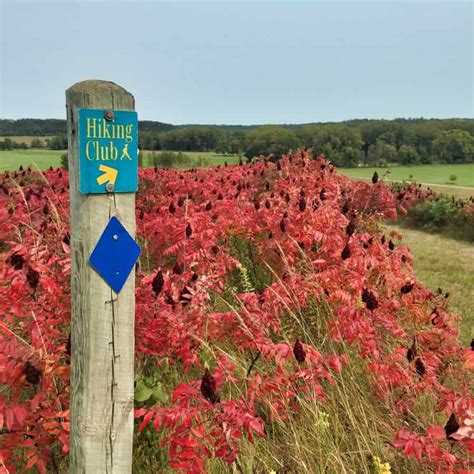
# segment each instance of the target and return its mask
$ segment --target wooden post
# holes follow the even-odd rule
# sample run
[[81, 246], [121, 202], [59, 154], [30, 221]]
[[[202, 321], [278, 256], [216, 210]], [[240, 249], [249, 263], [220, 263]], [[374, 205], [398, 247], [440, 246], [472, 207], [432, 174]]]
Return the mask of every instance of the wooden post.
[[70, 473], [131, 473], [132, 467], [134, 376], [135, 273], [133, 269], [120, 294], [116, 294], [87, 262], [104, 229], [112, 216], [117, 216], [133, 237], [135, 236], [135, 193], [79, 194], [78, 108], [121, 110], [134, 111], [134, 98], [128, 91], [111, 82], [90, 80], [75, 84], [66, 91], [70, 193], [71, 259], [71, 341], [72, 349], [71, 372], [71, 396]]

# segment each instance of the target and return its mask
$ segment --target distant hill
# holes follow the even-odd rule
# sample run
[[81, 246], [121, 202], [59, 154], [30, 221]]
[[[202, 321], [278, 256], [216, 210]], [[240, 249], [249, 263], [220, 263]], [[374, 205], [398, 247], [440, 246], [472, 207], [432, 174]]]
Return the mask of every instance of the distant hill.
[[0, 136], [36, 136], [57, 135], [66, 134], [66, 120], [62, 119], [33, 119], [27, 118], [25, 119], [12, 120], [6, 119], [0, 119]]

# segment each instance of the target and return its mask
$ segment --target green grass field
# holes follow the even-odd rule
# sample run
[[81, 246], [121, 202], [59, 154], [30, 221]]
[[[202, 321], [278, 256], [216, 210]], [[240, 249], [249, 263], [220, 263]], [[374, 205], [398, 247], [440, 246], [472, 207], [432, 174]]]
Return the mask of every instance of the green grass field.
[[461, 328], [462, 332], [461, 337], [467, 345], [474, 336], [474, 314], [472, 310], [472, 303], [474, 299], [474, 245], [445, 237], [441, 235], [435, 235], [416, 230], [391, 225], [385, 227], [390, 231], [394, 230], [403, 233], [402, 244], [410, 247], [413, 257], [413, 265], [416, 277], [434, 291], [439, 287], [450, 293], [450, 309], [462, 316]]
[[51, 166], [56, 167], [60, 166], [60, 158], [67, 151], [45, 150], [32, 150], [27, 150], [0, 151], [0, 172], [12, 170], [17, 170], [21, 164], [24, 167], [30, 166], [39, 168], [41, 170], [46, 170]]
[[[435, 165], [405, 166], [396, 166], [384, 168], [376, 168], [372, 167], [366, 168], [340, 168], [339, 171], [348, 176], [364, 179], [370, 179], [376, 170], [380, 177], [386, 173], [386, 180], [399, 180], [414, 181], [431, 185], [461, 187], [470, 187], [474, 188], [474, 164], [442, 165]], [[457, 178], [454, 182], [449, 180], [451, 175], [455, 175]]]
[[[359, 178], [371, 178], [375, 170], [381, 176], [387, 173], [387, 180], [398, 180], [415, 181], [428, 184], [470, 187], [474, 187], [474, 164], [442, 165], [438, 164], [434, 165], [406, 166], [396, 166], [384, 168], [376, 168], [372, 167], [364, 168], [339, 168], [340, 173]], [[458, 178], [453, 182], [449, 179], [452, 174]]]
[[[51, 166], [56, 167], [60, 166], [60, 161], [61, 157], [67, 150], [62, 151], [35, 149], [22, 150], [0, 151], [0, 172], [13, 170], [17, 170], [21, 164], [24, 168], [31, 165], [35, 166], [41, 170], [46, 170]], [[192, 166], [199, 166], [199, 162], [211, 166], [222, 164], [226, 161], [230, 164], [238, 163], [239, 159], [238, 155], [226, 155], [216, 154], [212, 152], [186, 152], [184, 153], [192, 158]], [[144, 151], [143, 153], [145, 157], [144, 162], [146, 167], [151, 165], [148, 158], [152, 152]]]

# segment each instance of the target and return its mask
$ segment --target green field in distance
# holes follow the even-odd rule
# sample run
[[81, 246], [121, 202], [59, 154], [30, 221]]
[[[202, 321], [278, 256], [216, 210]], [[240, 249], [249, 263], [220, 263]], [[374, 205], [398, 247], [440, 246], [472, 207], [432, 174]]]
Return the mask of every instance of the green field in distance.
[[27, 167], [31, 165], [33, 169], [47, 170], [50, 166], [59, 167], [61, 157], [66, 151], [47, 150], [37, 149], [33, 150], [29, 149], [27, 150], [0, 151], [0, 172], [14, 170], [18, 170], [19, 166]]
[[[20, 165], [25, 168], [29, 166], [36, 169], [45, 170], [51, 166], [56, 167], [60, 166], [61, 156], [66, 153], [66, 150], [29, 149], [27, 150], [22, 150], [0, 151], [0, 172], [18, 170]], [[239, 159], [238, 155], [222, 155], [211, 152], [185, 152], [184, 154], [190, 157], [192, 160], [190, 167], [199, 166], [201, 162], [206, 166], [214, 166], [222, 164], [227, 161], [228, 165], [238, 163]], [[144, 151], [144, 166], [152, 166], [148, 158], [152, 152]]]
[[[384, 168], [376, 168], [372, 167], [364, 168], [338, 168], [342, 174], [358, 178], [371, 178], [375, 170], [381, 178], [387, 172], [387, 180], [399, 180], [414, 181], [427, 184], [470, 187], [474, 187], [474, 164], [441, 164], [429, 165], [409, 166], [395, 166]], [[450, 175], [454, 175], [458, 178], [454, 181], [450, 181]]]

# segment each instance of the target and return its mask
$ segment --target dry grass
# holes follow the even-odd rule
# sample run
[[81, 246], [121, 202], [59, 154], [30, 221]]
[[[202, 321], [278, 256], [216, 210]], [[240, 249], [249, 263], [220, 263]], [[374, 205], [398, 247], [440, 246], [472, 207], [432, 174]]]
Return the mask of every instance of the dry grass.
[[474, 299], [474, 245], [448, 238], [438, 234], [429, 234], [425, 232], [396, 226], [386, 226], [389, 231], [393, 230], [401, 232], [404, 236], [402, 243], [410, 247], [413, 255], [413, 265], [416, 277], [434, 291], [439, 287], [450, 293], [449, 301], [451, 310], [458, 313], [462, 316], [461, 329], [461, 336], [466, 345], [474, 336], [474, 314], [472, 310]]
[[[327, 324], [332, 317], [331, 308], [322, 301], [313, 301], [305, 310], [289, 310], [283, 325], [283, 340], [290, 343], [298, 336], [306, 343], [316, 347], [321, 354], [347, 354], [349, 362], [334, 379], [334, 383], [323, 382], [325, 401], [319, 400], [316, 394], [297, 395], [296, 405], [301, 407], [299, 411], [293, 413], [283, 422], [270, 418], [272, 410], [270, 400], [259, 405], [258, 413], [266, 422], [266, 438], [255, 438], [254, 442], [241, 439], [241, 452], [236, 462], [230, 465], [218, 459], [212, 459], [207, 464], [208, 471], [213, 474], [235, 473], [242, 474], [275, 474], [378, 473], [385, 472], [375, 468], [374, 458], [390, 464], [392, 473], [427, 473], [431, 471], [420, 466], [417, 462], [391, 447], [390, 443], [396, 431], [402, 427], [422, 431], [431, 424], [439, 424], [445, 421], [437, 412], [434, 399], [427, 395], [419, 396], [412, 404], [412, 414], [409, 419], [397, 415], [391, 400], [377, 398], [374, 394], [375, 380], [354, 347], [329, 341]], [[148, 438], [149, 448], [144, 445], [146, 434], [137, 436], [135, 472], [173, 472], [163, 467], [166, 456], [155, 433]], [[230, 347], [220, 347], [244, 374], [249, 361]], [[265, 371], [265, 360], [258, 360], [253, 370]], [[228, 390], [239, 392], [242, 387], [235, 386]], [[244, 255], [240, 255], [240, 260], [246, 260]], [[237, 302], [228, 300], [234, 306]], [[246, 286], [250, 282], [240, 282]], [[254, 280], [250, 285], [257, 286]]]

